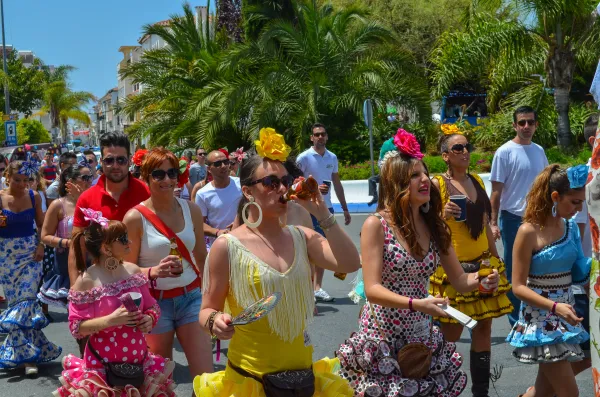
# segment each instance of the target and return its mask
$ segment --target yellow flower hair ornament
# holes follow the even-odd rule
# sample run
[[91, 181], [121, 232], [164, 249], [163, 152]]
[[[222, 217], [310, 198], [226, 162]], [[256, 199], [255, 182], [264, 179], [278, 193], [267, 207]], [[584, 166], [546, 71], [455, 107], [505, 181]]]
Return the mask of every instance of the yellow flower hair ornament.
[[256, 151], [259, 156], [273, 160], [285, 162], [291, 151], [291, 147], [285, 143], [283, 135], [279, 134], [272, 128], [262, 128], [259, 133], [259, 140], [255, 140]]
[[442, 124], [440, 128], [444, 135], [448, 135], [457, 134], [464, 135], [464, 133], [460, 130], [456, 124]]

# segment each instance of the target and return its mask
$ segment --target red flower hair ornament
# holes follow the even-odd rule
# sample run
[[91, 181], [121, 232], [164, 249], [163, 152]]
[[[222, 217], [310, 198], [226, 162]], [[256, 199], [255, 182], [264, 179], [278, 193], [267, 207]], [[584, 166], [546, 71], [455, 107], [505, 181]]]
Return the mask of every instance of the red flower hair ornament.
[[142, 163], [144, 157], [148, 151], [149, 150], [144, 149], [140, 149], [136, 151], [132, 159], [133, 162], [136, 166], [141, 167]]

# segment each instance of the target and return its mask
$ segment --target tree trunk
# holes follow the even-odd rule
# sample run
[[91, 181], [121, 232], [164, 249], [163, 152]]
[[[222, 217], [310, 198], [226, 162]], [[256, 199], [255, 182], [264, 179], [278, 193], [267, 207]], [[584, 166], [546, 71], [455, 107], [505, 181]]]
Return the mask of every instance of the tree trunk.
[[570, 130], [569, 109], [570, 100], [569, 99], [569, 94], [570, 90], [565, 88], [556, 88], [554, 93], [555, 107], [558, 113], [557, 128], [557, 144], [562, 149], [569, 149], [572, 144], [572, 135]]
[[573, 137], [570, 130], [569, 111], [569, 107], [570, 101], [569, 97], [575, 65], [575, 60], [573, 52], [570, 48], [562, 48], [551, 46], [546, 65], [549, 86], [554, 89], [554, 93], [555, 107], [558, 114], [557, 129], [557, 143], [560, 148], [564, 150], [570, 150], [573, 143]]

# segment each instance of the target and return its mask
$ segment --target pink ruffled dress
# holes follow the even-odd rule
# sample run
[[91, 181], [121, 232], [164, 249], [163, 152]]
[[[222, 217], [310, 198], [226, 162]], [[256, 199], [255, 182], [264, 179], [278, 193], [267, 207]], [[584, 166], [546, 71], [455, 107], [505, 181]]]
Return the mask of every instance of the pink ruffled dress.
[[[90, 336], [82, 359], [71, 354], [63, 358], [63, 371], [60, 380], [63, 386], [54, 392], [54, 396], [97, 397], [150, 397], [175, 396], [172, 375], [175, 365], [173, 361], [151, 353], [148, 349], [144, 335], [137, 327], [119, 326], [104, 329]], [[83, 321], [108, 315], [122, 305], [118, 298], [126, 292], [139, 292], [143, 298], [139, 308], [143, 313], [152, 316], [154, 327], [160, 315], [159, 305], [149, 292], [149, 282], [146, 276], [139, 273], [131, 276], [127, 279], [97, 287], [87, 291], [69, 291], [69, 328], [75, 338], [84, 338], [79, 332], [80, 325]], [[107, 385], [104, 366], [90, 350], [90, 342], [104, 362], [126, 362], [134, 364], [143, 363], [145, 378], [143, 386], [139, 389], [130, 385], [119, 389]]]

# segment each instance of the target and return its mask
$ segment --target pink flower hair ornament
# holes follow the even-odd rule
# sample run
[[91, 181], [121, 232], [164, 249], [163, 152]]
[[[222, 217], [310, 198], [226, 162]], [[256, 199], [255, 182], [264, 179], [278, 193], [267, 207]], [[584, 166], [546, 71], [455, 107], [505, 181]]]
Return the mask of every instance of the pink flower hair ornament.
[[420, 160], [425, 156], [420, 150], [420, 145], [414, 135], [402, 129], [399, 128], [395, 136], [385, 141], [381, 148], [380, 153], [379, 164], [381, 168], [387, 159], [403, 154]]
[[102, 216], [102, 212], [87, 208], [81, 208], [80, 206], [80, 210], [83, 212], [84, 216], [84, 220], [86, 221], [98, 223], [102, 228], [106, 228], [109, 224], [109, 220], [106, 218]]
[[241, 147], [239, 148], [230, 154], [231, 156], [235, 157], [236, 161], [239, 163], [240, 163], [245, 159], [247, 158], [247, 154], [244, 152], [243, 147]]

